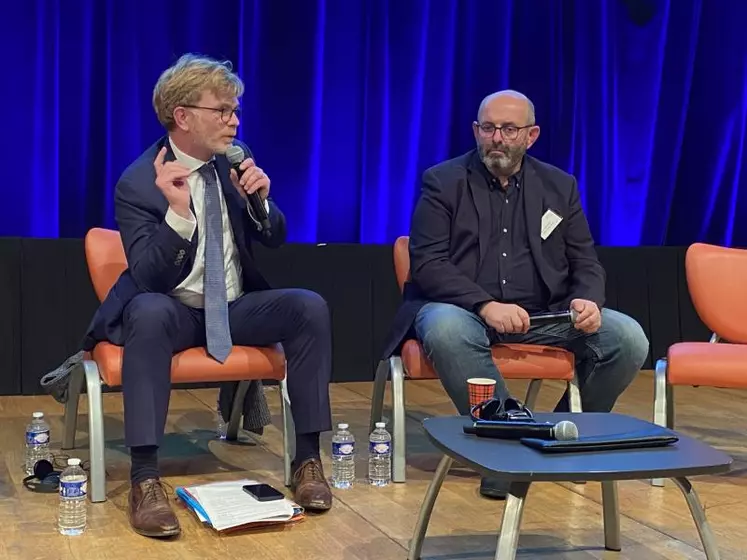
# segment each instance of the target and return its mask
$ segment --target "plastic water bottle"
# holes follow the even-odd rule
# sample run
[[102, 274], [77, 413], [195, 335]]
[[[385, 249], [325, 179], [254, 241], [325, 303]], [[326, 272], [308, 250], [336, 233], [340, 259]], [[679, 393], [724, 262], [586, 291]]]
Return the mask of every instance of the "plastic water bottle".
[[346, 489], [352, 487], [355, 477], [355, 440], [353, 435], [348, 429], [348, 424], [340, 423], [338, 429], [332, 439], [332, 478], [331, 483], [334, 488]]
[[85, 472], [80, 466], [80, 459], [69, 458], [68, 465], [60, 475], [60, 499], [58, 521], [59, 532], [64, 535], [78, 535], [84, 532], [87, 524], [87, 506], [86, 502], [87, 490], [87, 477]]
[[52, 461], [52, 457], [49, 449], [50, 435], [50, 427], [44, 419], [44, 413], [34, 411], [32, 421], [27, 425], [25, 438], [26, 442], [25, 463], [25, 470], [28, 475], [33, 475], [35, 463], [42, 460]]
[[220, 410], [220, 406], [218, 404], [217, 409], [217, 421], [216, 419], [217, 428], [216, 429], [219, 440], [225, 440], [227, 435], [227, 430], [228, 424], [223, 418]]
[[370, 484], [374, 486], [387, 486], [391, 481], [391, 436], [385, 428], [386, 424], [383, 422], [376, 422], [375, 429], [370, 435], [369, 442], [369, 452], [368, 475]]

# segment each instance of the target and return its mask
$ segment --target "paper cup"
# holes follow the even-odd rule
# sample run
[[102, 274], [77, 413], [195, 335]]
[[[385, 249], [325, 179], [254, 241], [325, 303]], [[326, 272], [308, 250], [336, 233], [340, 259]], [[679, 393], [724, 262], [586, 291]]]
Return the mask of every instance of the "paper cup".
[[[488, 378], [471, 378], [467, 380], [468, 387], [469, 401], [470, 408], [485, 401], [493, 398], [496, 384], [496, 380]], [[475, 415], [479, 417], [479, 411]]]

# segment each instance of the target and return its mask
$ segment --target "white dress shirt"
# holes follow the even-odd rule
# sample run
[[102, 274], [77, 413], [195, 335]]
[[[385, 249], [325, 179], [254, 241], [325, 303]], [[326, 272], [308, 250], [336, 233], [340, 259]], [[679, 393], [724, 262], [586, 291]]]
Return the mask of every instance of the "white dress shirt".
[[[185, 240], [192, 240], [196, 227], [198, 231], [197, 247], [193, 268], [184, 280], [170, 294], [189, 307], [204, 308], [205, 234], [204, 190], [206, 181], [197, 170], [207, 163], [190, 156], [178, 149], [173, 142], [169, 139], [176, 161], [188, 168], [191, 172], [187, 179], [194, 208], [194, 213], [190, 212], [192, 219], [186, 219], [180, 216], [169, 207], [165, 217], [166, 223]], [[239, 255], [228, 215], [225, 198], [220, 187], [221, 183], [216, 171], [216, 181], [219, 188], [219, 195], [222, 218], [223, 245], [227, 298], [230, 303], [242, 295], [242, 273]], [[265, 199], [265, 206], [269, 211], [269, 205]]]

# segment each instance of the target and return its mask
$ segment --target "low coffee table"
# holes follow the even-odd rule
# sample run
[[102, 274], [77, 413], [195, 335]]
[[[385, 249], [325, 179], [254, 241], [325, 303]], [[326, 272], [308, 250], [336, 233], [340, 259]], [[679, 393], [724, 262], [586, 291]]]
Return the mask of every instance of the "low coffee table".
[[[495, 560], [514, 560], [517, 550], [520, 524], [527, 492], [532, 482], [559, 481], [601, 481], [602, 487], [605, 545], [608, 550], [620, 551], [620, 525], [616, 480], [672, 478], [684, 495], [703, 544], [707, 559], [716, 560], [719, 556], [716, 543], [697, 495], [686, 477], [727, 472], [732, 462], [728, 455], [692, 438], [677, 433], [680, 441], [666, 447], [615, 451], [547, 454], [530, 448], [517, 441], [481, 438], [463, 433], [463, 425], [472, 424], [468, 416], [428, 418], [422, 424], [430, 440], [444, 455], [439, 464], [423, 501], [410, 546], [408, 560], [418, 560], [434, 504], [444, 479], [454, 460], [487, 476], [504, 479], [511, 483], [504, 510]], [[536, 421], [556, 423], [567, 419], [577, 424], [581, 437], [664, 429], [649, 422], [616, 413], [535, 413]]]

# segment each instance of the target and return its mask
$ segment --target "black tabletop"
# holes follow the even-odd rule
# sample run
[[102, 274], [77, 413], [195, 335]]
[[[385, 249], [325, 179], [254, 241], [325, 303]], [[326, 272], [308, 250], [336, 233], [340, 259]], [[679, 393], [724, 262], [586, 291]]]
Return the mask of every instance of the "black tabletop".
[[[463, 433], [463, 426], [471, 423], [470, 417], [462, 416], [427, 418], [423, 426], [431, 442], [443, 452], [457, 461], [483, 474], [516, 481], [592, 481], [679, 477], [727, 472], [732, 462], [731, 457], [699, 441], [676, 432], [679, 441], [666, 447], [628, 450], [547, 454], [528, 447], [515, 440], [487, 439]], [[537, 422], [557, 422], [568, 420], [577, 424], [580, 437], [638, 432], [650, 429], [663, 429], [651, 423], [629, 416], [613, 413], [534, 413]]]

